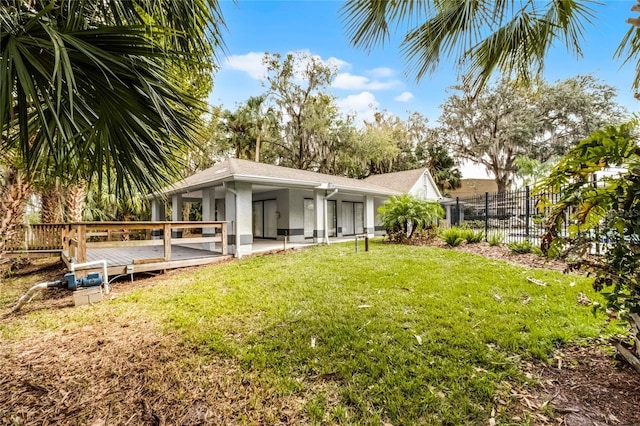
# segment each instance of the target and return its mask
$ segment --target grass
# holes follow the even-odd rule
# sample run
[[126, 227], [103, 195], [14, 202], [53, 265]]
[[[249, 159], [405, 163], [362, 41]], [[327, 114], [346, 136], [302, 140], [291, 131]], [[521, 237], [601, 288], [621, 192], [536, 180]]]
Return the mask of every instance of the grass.
[[[0, 327], [0, 337], [15, 340], [26, 333], [90, 323], [100, 316], [143, 315], [161, 323], [167, 333], [180, 335], [205, 363], [214, 356], [237, 360], [245, 374], [275, 395], [296, 395], [303, 398], [306, 415], [311, 423], [378, 424], [487, 424], [492, 409], [507, 383], [523, 385], [528, 381], [520, 368], [519, 359], [546, 358], [561, 344], [610, 332], [604, 317], [593, 317], [590, 308], [575, 303], [580, 290], [596, 300], [587, 278], [546, 271], [523, 268], [465, 253], [435, 248], [390, 245], [374, 241], [369, 252], [355, 254], [351, 244], [312, 248], [293, 254], [256, 257], [173, 275], [153, 288], [133, 291], [116, 300], [62, 315], [56, 312], [33, 313]], [[525, 281], [528, 276], [547, 282], [547, 288]]]

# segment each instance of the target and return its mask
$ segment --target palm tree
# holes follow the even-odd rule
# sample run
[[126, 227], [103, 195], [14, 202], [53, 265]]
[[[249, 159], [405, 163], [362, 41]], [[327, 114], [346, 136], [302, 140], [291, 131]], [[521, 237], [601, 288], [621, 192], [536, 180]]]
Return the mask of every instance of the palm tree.
[[[591, 0], [556, 0], [545, 2], [535, 0], [501, 1], [492, 0], [464, 1], [457, 0], [405, 1], [364, 0], [348, 2], [341, 8], [341, 15], [346, 26], [352, 44], [369, 50], [388, 40], [391, 29], [404, 25], [408, 27], [400, 48], [409, 61], [409, 67], [418, 80], [436, 69], [442, 57], [453, 59], [464, 68], [467, 84], [477, 92], [488, 80], [494, 71], [498, 70], [504, 75], [513, 75], [527, 83], [543, 71], [545, 57], [552, 46], [564, 45], [569, 53], [578, 57], [582, 55], [581, 45], [586, 26], [593, 25], [597, 11], [591, 6], [599, 3]], [[626, 21], [632, 25], [616, 52], [616, 57], [636, 62], [640, 59], [640, 20], [631, 18]], [[636, 67], [636, 77], [632, 86], [635, 91], [640, 87], [640, 68]], [[632, 10], [640, 11], [640, 6], [636, 4]]]
[[260, 96], [250, 97], [247, 101], [245, 106], [241, 110], [244, 119], [249, 125], [249, 132], [253, 141], [255, 141], [255, 150], [254, 161], [260, 162], [260, 151], [262, 143], [265, 142], [264, 138], [272, 133], [278, 122], [275, 112], [272, 107], [267, 107], [265, 103], [267, 98], [266, 94]]
[[[3, 193], [28, 194], [10, 188], [43, 176], [59, 176], [71, 181], [79, 179], [111, 181], [111, 174], [115, 175], [116, 191], [121, 192], [157, 190], [171, 181], [178, 173], [183, 152], [193, 144], [198, 116], [205, 111], [205, 104], [190, 93], [188, 85], [180, 84], [181, 74], [175, 70], [191, 69], [194, 74], [211, 72], [214, 59], [214, 48], [221, 45], [221, 30], [224, 25], [217, 0], [174, 1], [170, 0], [0, 0], [0, 155], [12, 157], [5, 164]], [[7, 226], [16, 215], [5, 210], [14, 200], [0, 208], [0, 238], [6, 234]]]
[[423, 156], [426, 157], [422, 161], [429, 171], [439, 189], [445, 197], [449, 191], [462, 187], [461, 186], [462, 173], [457, 169], [454, 160], [444, 146], [431, 145], [424, 148]]

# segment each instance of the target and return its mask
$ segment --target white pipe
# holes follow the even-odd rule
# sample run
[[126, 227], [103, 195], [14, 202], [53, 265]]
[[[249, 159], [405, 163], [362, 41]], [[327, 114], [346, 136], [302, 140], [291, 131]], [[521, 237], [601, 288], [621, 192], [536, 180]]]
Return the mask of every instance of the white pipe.
[[325, 242], [328, 246], [329, 244], [328, 227], [328, 202], [327, 200], [333, 196], [338, 193], [338, 188], [335, 188], [332, 192], [324, 197], [324, 226]]
[[98, 260], [94, 261], [76, 264], [72, 263], [70, 265], [70, 272], [74, 272], [78, 268], [82, 269], [86, 269], [87, 267], [99, 265], [103, 265], [103, 285], [105, 292], [105, 294], [109, 294], [110, 291], [107, 264], [107, 260]]
[[22, 306], [30, 301], [35, 295], [39, 291], [48, 288], [49, 282], [42, 282], [44, 283], [37, 284], [30, 288], [24, 295], [20, 297], [15, 307], [13, 308], [12, 312], [16, 312], [21, 309]]

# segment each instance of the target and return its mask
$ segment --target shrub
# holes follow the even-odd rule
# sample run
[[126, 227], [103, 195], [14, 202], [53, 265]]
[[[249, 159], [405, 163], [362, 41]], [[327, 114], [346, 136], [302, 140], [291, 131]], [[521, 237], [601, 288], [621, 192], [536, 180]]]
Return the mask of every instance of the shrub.
[[464, 239], [470, 244], [476, 243], [480, 243], [483, 240], [484, 236], [484, 232], [482, 231], [475, 231], [472, 229], [464, 229]]
[[379, 217], [388, 234], [390, 240], [400, 242], [406, 238], [412, 238], [415, 233], [420, 231], [431, 225], [439, 218], [444, 217], [444, 212], [439, 203], [435, 202], [424, 201], [410, 195], [406, 194], [398, 196], [392, 196], [378, 209]]
[[441, 232], [441, 237], [445, 243], [451, 247], [459, 246], [465, 239], [465, 234], [466, 230], [460, 229], [462, 228], [452, 227]]
[[[594, 287], [597, 291], [602, 291], [610, 308], [623, 313], [640, 313], [640, 237], [640, 151], [637, 134], [638, 118], [618, 126], [609, 126], [596, 131], [573, 147], [557, 165], [539, 188], [541, 207], [552, 207], [542, 241], [542, 250], [549, 255], [578, 259], [577, 266], [583, 266], [595, 272]], [[594, 185], [592, 181], [593, 175], [613, 165], [620, 170], [618, 176], [604, 177], [599, 184]], [[605, 241], [606, 249], [601, 257], [590, 256], [595, 241]], [[543, 191], [559, 192], [562, 187], [560, 198], [553, 201], [545, 196]], [[568, 215], [572, 224], [568, 229], [568, 236], [562, 233], [563, 220]]]
[[500, 231], [493, 231], [489, 233], [488, 234], [488, 242], [490, 246], [497, 246], [501, 245], [504, 241], [504, 234]]
[[534, 247], [528, 239], [526, 239], [520, 242], [511, 242], [507, 244], [507, 247], [513, 252], [518, 254], [522, 254], [531, 253], [534, 249]]

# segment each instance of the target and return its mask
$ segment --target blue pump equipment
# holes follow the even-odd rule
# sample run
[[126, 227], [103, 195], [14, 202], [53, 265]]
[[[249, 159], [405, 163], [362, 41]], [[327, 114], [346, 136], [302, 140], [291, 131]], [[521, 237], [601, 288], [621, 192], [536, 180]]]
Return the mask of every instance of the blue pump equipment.
[[66, 283], [66, 288], [70, 290], [75, 290], [79, 288], [86, 287], [90, 287], [101, 286], [103, 282], [103, 276], [98, 272], [93, 272], [88, 274], [87, 277], [77, 279], [75, 272], [71, 272], [64, 275], [64, 279]]
[[[74, 291], [80, 288], [103, 286], [105, 293], [109, 295], [109, 286], [107, 264], [106, 260], [100, 260], [81, 264], [71, 264], [69, 273], [65, 274], [63, 280], [57, 280], [49, 282], [44, 282], [31, 287], [18, 301], [12, 312], [15, 312], [19, 310], [24, 304], [29, 302], [35, 295], [39, 291], [49, 288], [61, 288]], [[103, 273], [97, 272], [91, 272], [85, 277], [78, 278], [76, 275], [76, 269], [83, 268], [87, 269], [92, 266], [98, 265], [102, 265]]]

